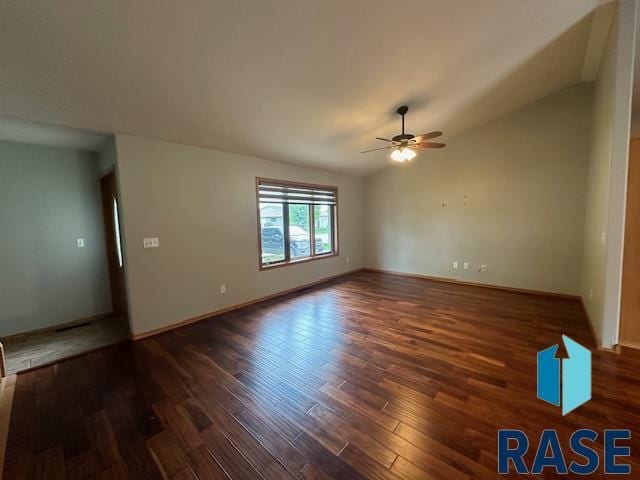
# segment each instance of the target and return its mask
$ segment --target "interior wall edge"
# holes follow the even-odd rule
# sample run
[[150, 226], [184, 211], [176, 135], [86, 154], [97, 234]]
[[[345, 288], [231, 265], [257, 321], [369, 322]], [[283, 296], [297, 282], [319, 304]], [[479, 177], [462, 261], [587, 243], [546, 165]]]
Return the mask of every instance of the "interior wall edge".
[[608, 238], [610, 244], [607, 249], [607, 259], [605, 303], [605, 329], [603, 333], [603, 345], [613, 346], [619, 343], [620, 325], [624, 245], [628, 171], [629, 157], [634, 66], [637, 30], [637, 0], [619, 0], [619, 26], [616, 65], [617, 79], [615, 92], [616, 98], [613, 131], [612, 159], [611, 163]]
[[631, 105], [637, 7], [635, 0], [620, 0], [616, 5], [616, 10], [603, 54], [596, 82], [592, 131], [589, 158], [589, 167], [582, 267], [582, 293], [592, 327], [598, 334], [604, 348], [611, 348], [619, 342], [625, 214], [631, 121]]

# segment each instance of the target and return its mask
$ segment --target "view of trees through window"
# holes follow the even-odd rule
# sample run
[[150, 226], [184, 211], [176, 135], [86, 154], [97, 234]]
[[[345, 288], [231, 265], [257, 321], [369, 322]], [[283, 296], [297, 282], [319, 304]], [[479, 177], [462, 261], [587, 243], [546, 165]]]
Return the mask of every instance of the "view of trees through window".
[[316, 239], [320, 239], [320, 244], [316, 244], [316, 253], [325, 253], [333, 251], [333, 236], [332, 227], [330, 205], [314, 205], [314, 230]]
[[281, 186], [269, 184], [264, 186], [260, 183], [259, 190], [260, 241], [262, 266], [284, 263], [334, 253], [335, 190], [326, 190], [326, 187], [321, 190], [304, 186]]

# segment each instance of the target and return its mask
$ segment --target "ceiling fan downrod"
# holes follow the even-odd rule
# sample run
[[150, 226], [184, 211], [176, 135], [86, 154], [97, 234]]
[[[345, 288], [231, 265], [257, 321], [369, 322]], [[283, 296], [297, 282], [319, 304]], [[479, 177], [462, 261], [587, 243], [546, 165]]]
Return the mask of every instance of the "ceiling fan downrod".
[[402, 116], [402, 134], [404, 137], [405, 133], [405, 115], [408, 111], [408, 106], [404, 105], [406, 106], [402, 106], [397, 109], [397, 113]]

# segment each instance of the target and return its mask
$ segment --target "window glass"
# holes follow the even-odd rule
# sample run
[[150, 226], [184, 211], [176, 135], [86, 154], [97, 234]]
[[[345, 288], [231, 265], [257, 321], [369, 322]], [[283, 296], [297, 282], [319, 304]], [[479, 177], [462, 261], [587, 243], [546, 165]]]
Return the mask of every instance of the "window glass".
[[332, 206], [326, 205], [314, 205], [314, 226], [315, 248], [315, 254], [321, 254], [333, 252], [333, 241], [332, 220], [331, 216]]
[[308, 204], [289, 204], [289, 246], [291, 259], [297, 259], [311, 256], [310, 227], [310, 209]]
[[275, 266], [337, 254], [336, 216], [338, 191], [336, 187], [257, 178], [256, 184], [258, 201], [260, 264], [261, 268]]
[[283, 204], [269, 203], [260, 203], [260, 217], [261, 233], [262, 261], [263, 265], [280, 262], [285, 260], [284, 214]]

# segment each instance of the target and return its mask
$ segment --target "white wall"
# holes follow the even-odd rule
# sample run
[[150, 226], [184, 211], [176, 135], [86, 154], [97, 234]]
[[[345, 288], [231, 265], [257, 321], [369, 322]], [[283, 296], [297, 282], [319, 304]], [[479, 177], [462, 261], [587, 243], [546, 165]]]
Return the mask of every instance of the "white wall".
[[[101, 208], [97, 160], [95, 155], [64, 149], [0, 141], [0, 335], [9, 335], [60, 324], [108, 312], [111, 307]], [[85, 248], [76, 247], [76, 238], [85, 238]]]
[[[137, 335], [185, 320], [358, 268], [363, 267], [362, 208], [362, 179], [278, 163], [240, 155], [118, 134], [116, 138], [118, 178], [123, 220], [131, 330]], [[258, 242], [255, 182], [256, 176], [333, 185], [339, 187], [339, 256], [263, 271], [258, 269]], [[160, 240], [160, 249], [142, 249], [142, 238], [156, 235]], [[225, 295], [218, 293], [221, 283], [228, 287]]]
[[[577, 295], [580, 290], [585, 189], [589, 149], [592, 84], [581, 84], [559, 92], [447, 141], [445, 149], [424, 151], [410, 164], [393, 164], [366, 179], [365, 186], [367, 267], [527, 289]], [[481, 263], [489, 267], [485, 273], [478, 272]], [[471, 263], [469, 270], [462, 270], [463, 261]], [[461, 262], [458, 270], [451, 268], [454, 261]]]
[[592, 144], [590, 152], [584, 240], [584, 252], [581, 291], [594, 332], [600, 345], [609, 347], [617, 343], [619, 322], [623, 243], [631, 104], [631, 97], [636, 19], [636, 2], [632, 0], [622, 0], [618, 3], [607, 39], [596, 83], [594, 107]]

